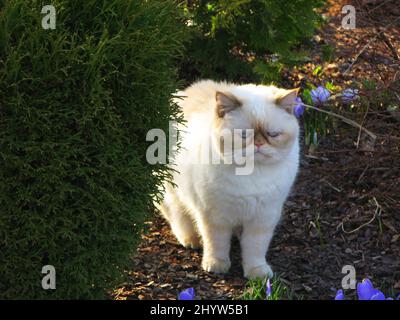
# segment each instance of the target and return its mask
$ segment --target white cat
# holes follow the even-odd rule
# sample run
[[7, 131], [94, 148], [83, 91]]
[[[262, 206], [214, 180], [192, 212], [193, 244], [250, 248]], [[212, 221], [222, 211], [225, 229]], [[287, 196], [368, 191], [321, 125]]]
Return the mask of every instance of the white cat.
[[[166, 185], [166, 194], [160, 209], [170, 224], [173, 232], [183, 246], [196, 248], [203, 244], [202, 268], [208, 272], [224, 273], [230, 269], [230, 247], [232, 234], [240, 227], [241, 233], [240, 237], [244, 274], [248, 278], [272, 276], [271, 267], [267, 264], [265, 256], [276, 225], [280, 219], [282, 208], [297, 174], [299, 161], [299, 125], [292, 111], [296, 103], [297, 89], [290, 90], [280, 89], [273, 86], [252, 85], [237, 85], [224, 82], [219, 83], [208, 80], [203, 80], [178, 93], [185, 98], [176, 100], [183, 110], [186, 123], [183, 128], [182, 147], [175, 160], [177, 173], [172, 178], [176, 186]], [[246, 158], [255, 162], [253, 173], [246, 175], [238, 175], [235, 170], [238, 164], [222, 164], [205, 163], [200, 159], [208, 149], [224, 159], [228, 154], [221, 148], [224, 139], [220, 134], [227, 129], [253, 129], [254, 131], [233, 132], [235, 138], [241, 141], [240, 145], [234, 144], [232, 152], [247, 152]]]

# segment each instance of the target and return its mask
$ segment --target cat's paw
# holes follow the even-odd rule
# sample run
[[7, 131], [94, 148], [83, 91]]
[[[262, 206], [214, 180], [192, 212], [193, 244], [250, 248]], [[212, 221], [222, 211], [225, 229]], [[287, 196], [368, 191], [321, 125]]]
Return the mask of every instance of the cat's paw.
[[186, 248], [198, 249], [201, 248], [201, 242], [199, 237], [197, 236], [193, 236], [191, 237], [187, 237], [180, 239], [178, 239], [181, 244]]
[[264, 278], [272, 278], [273, 276], [273, 272], [270, 266], [266, 263], [265, 264], [255, 267], [250, 268], [247, 270], [245, 270], [245, 277], [249, 279]]
[[202, 261], [202, 266], [204, 270], [208, 272], [219, 273], [225, 273], [229, 271], [231, 264], [230, 260], [224, 260], [216, 258], [210, 257], [204, 257]]

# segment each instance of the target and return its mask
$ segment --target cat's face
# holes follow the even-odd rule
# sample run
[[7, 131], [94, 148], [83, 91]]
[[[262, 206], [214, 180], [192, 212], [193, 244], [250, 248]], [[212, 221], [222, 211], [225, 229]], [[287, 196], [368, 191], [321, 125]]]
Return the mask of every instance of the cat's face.
[[292, 110], [296, 103], [297, 90], [286, 90], [273, 87], [248, 85], [237, 87], [229, 92], [216, 92], [216, 114], [214, 122], [213, 142], [218, 144], [218, 149], [224, 158], [239, 155], [258, 164], [271, 164], [283, 160], [291, 151], [299, 135], [299, 126], [297, 120], [293, 114]]

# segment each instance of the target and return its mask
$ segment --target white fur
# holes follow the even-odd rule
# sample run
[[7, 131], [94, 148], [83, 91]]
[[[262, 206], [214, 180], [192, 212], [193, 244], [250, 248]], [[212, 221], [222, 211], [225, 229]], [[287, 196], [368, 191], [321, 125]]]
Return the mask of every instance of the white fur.
[[[293, 115], [275, 105], [276, 95], [283, 91], [274, 87], [250, 85], [239, 86], [226, 83], [217, 83], [210, 81], [200, 81], [179, 94], [187, 97], [177, 100], [185, 113], [186, 125], [180, 129], [184, 130], [182, 144], [182, 149], [176, 159], [176, 169], [180, 172], [173, 177], [176, 188], [167, 184], [165, 197], [161, 210], [170, 223], [173, 231], [180, 243], [185, 246], [196, 247], [203, 243], [203, 257], [202, 266], [208, 272], [227, 272], [230, 266], [229, 252], [232, 234], [238, 228], [242, 229], [240, 238], [244, 273], [249, 278], [272, 276], [272, 270], [264, 259], [276, 225], [280, 219], [282, 208], [298, 171], [299, 153], [298, 137], [299, 131], [297, 121]], [[262, 148], [261, 154], [252, 155], [255, 161], [254, 172], [249, 175], [235, 175], [235, 164], [205, 164], [200, 160], [201, 154], [210, 148], [217, 152], [214, 126], [216, 114], [215, 91], [229, 92], [243, 102], [242, 107], [227, 114], [223, 122], [223, 127], [232, 128], [251, 128], [255, 119], [267, 127], [269, 131], [287, 131], [294, 135], [293, 141], [287, 148], [277, 149], [267, 145]], [[246, 148], [255, 148], [251, 141]]]

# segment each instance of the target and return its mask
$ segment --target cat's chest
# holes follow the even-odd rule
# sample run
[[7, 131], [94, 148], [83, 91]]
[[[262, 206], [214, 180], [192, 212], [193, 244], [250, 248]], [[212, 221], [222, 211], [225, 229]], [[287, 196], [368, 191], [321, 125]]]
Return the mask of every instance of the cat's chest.
[[223, 174], [215, 177], [209, 185], [210, 189], [210, 193], [216, 194], [232, 199], [230, 200], [239, 199], [249, 199], [250, 202], [256, 201], [256, 202], [268, 200], [275, 197], [281, 193], [286, 193], [287, 189], [289, 189], [293, 181], [292, 175], [265, 171], [267, 172], [258, 172], [252, 175], [242, 176]]
[[256, 190], [254, 184], [253, 187], [244, 189], [240, 191], [234, 189], [216, 190], [213, 192], [208, 193], [206, 204], [207, 211], [213, 215], [212, 219], [221, 219], [233, 225], [239, 225], [254, 218], [276, 213], [276, 210], [270, 211], [269, 208], [271, 208], [273, 201], [273, 207], [280, 207], [275, 205], [284, 201], [282, 198], [277, 201], [278, 193], [274, 197], [274, 192], [265, 188]]
[[274, 204], [280, 205], [285, 199], [289, 191], [291, 183], [287, 177], [272, 174], [266, 175], [254, 176], [222, 176], [217, 179], [208, 185], [206, 196], [207, 202], [219, 211], [226, 212], [243, 216], [252, 216], [264, 211], [270, 206]]

